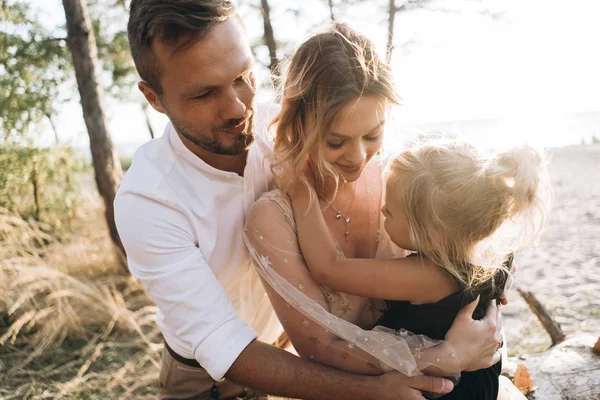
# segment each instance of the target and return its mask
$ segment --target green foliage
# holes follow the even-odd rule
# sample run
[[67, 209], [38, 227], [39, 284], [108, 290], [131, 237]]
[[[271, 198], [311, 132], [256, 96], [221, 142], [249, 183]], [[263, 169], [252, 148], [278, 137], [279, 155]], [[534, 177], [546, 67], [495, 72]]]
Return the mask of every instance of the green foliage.
[[[29, 5], [24, 0], [0, 0], [0, 47], [0, 143], [10, 138], [21, 137], [30, 131], [32, 126], [45, 118], [52, 118], [61, 102], [76, 98], [76, 92], [72, 90], [62, 91], [68, 95], [59, 96], [61, 84], [74, 84], [70, 54], [66, 45], [66, 33], [62, 32], [65, 27], [57, 27], [61, 37], [56, 37], [39, 23], [39, 16], [34, 16]], [[130, 54], [126, 30], [127, 10], [125, 0], [96, 0], [88, 2], [97, 45], [102, 86], [108, 95], [119, 100], [131, 100], [132, 90], [137, 82], [137, 74]]]
[[123, 0], [89, 0], [88, 4], [97, 46], [99, 62], [103, 71], [109, 75], [110, 79], [103, 79], [105, 92], [114, 98], [121, 100], [131, 100], [131, 92], [138, 80], [137, 73], [130, 52], [125, 22], [128, 18], [127, 3]]
[[130, 167], [132, 163], [132, 157], [126, 156], [120, 156], [120, 161], [123, 171], [126, 172]]
[[71, 220], [74, 215], [79, 198], [80, 190], [76, 176], [77, 172], [83, 171], [83, 161], [75, 156], [71, 148], [59, 146], [45, 149], [12, 145], [0, 147], [0, 207], [25, 220], [34, 220], [46, 223], [54, 233], [59, 233], [63, 224]]
[[70, 76], [70, 66], [64, 40], [52, 37], [39, 23], [32, 19], [29, 7], [26, 3], [7, 0], [0, 0], [0, 18], [3, 22], [0, 26], [0, 138], [5, 140], [12, 136], [21, 135], [27, 132], [32, 124], [39, 122], [42, 118], [51, 116], [56, 108], [58, 87]]

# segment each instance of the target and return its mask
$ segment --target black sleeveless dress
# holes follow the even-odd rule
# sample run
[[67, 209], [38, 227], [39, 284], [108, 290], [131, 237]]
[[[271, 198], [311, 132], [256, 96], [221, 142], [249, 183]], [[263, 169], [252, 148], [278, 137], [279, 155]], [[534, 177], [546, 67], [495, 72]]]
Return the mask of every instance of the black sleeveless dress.
[[[465, 305], [475, 300], [477, 296], [481, 295], [480, 301], [473, 315], [473, 319], [482, 319], [490, 300], [495, 299], [497, 301], [504, 288], [508, 276], [505, 271], [499, 270], [494, 279], [495, 285], [488, 284], [469, 290], [464, 290], [454, 293], [435, 303], [415, 305], [407, 301], [386, 301], [388, 309], [376, 324], [378, 325], [397, 330], [403, 328], [415, 334], [423, 334], [432, 339], [443, 340], [460, 309]], [[448, 400], [497, 400], [499, 385], [499, 377], [502, 365], [498, 363], [489, 368], [471, 372], [462, 372], [460, 380], [451, 393], [441, 396], [424, 393], [427, 397]], [[510, 270], [512, 263], [512, 256], [507, 259], [505, 266]]]

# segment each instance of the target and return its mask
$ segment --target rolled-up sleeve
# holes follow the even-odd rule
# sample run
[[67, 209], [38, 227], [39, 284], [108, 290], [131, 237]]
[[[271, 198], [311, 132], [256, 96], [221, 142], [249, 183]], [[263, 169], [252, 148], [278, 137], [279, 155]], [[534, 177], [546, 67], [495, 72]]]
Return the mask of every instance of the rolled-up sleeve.
[[214, 380], [221, 380], [242, 351], [257, 335], [244, 321], [238, 318], [232, 305], [198, 247], [197, 239], [187, 216], [172, 206], [152, 197], [130, 192], [119, 193], [115, 201], [115, 218], [119, 234], [125, 248], [131, 273], [140, 280], [164, 317], [161, 329], [170, 346], [180, 355], [187, 358], [195, 358]]

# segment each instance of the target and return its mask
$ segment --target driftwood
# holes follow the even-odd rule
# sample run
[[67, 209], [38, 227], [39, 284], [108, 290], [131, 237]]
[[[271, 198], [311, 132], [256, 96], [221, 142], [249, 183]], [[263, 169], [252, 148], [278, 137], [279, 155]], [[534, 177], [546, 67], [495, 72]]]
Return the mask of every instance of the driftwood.
[[528, 398], [538, 400], [600, 400], [600, 358], [592, 350], [596, 337], [589, 335], [578, 335], [567, 339], [543, 353], [529, 356], [524, 359], [513, 357], [509, 359], [508, 364], [524, 364], [529, 371], [533, 380], [533, 393]]
[[558, 324], [547, 310], [539, 301], [533, 293], [517, 288], [518, 293], [520, 294], [529, 306], [532, 311], [537, 317], [546, 331], [550, 336], [552, 343], [552, 347], [564, 341], [566, 337], [559, 324]]
[[[600, 400], [600, 357], [596, 351], [600, 339], [589, 335], [577, 335], [567, 339], [559, 324], [555, 321], [551, 314], [539, 301], [533, 293], [517, 288], [519, 293], [539, 320], [551, 339], [552, 345], [548, 350], [540, 354], [517, 358], [511, 358], [506, 366], [506, 371], [515, 370], [518, 364], [524, 364], [526, 368], [521, 368], [521, 373], [527, 372], [527, 379], [522, 379], [524, 386], [521, 392], [530, 393], [527, 398], [541, 400]], [[508, 372], [509, 376], [515, 374]]]

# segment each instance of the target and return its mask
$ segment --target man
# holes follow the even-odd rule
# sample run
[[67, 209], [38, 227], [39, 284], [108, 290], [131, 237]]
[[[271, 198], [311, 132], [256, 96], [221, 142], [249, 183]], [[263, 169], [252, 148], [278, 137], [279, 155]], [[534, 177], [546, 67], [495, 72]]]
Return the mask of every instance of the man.
[[[374, 377], [355, 375], [312, 363], [270, 345], [281, 331], [263, 290], [256, 290], [249, 257], [242, 239], [245, 210], [264, 192], [271, 188], [273, 178], [263, 160], [271, 145], [263, 138], [270, 115], [254, 107], [255, 86], [252, 72], [253, 62], [249, 45], [232, 3], [226, 0], [132, 0], [128, 30], [132, 55], [142, 80], [138, 85], [151, 106], [171, 119], [164, 136], [142, 147], [136, 154], [115, 201], [115, 213], [118, 230], [125, 247], [132, 274], [139, 278], [158, 307], [157, 321], [165, 340], [160, 379], [160, 399], [177, 398], [201, 399], [234, 397], [243, 393], [245, 387], [272, 394], [298, 398], [323, 399], [422, 399], [419, 389], [443, 394], [453, 387], [448, 381], [425, 376], [410, 378], [396, 372]], [[495, 318], [474, 324], [468, 314], [461, 320], [466, 332], [457, 352], [465, 359], [484, 359], [482, 367], [495, 363], [498, 357], [486, 349], [497, 345]]]

